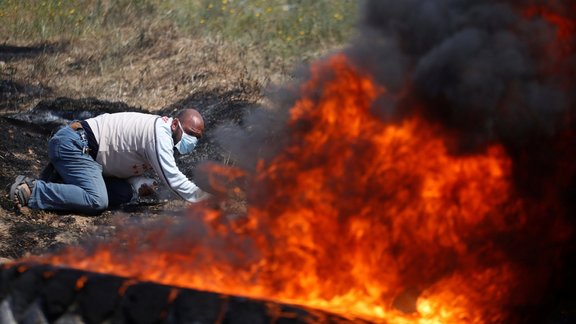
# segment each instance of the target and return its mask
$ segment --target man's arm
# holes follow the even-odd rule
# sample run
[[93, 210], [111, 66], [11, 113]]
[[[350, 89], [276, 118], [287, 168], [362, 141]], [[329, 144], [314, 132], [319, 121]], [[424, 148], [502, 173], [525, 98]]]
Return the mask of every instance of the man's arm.
[[150, 153], [155, 155], [149, 157], [150, 163], [160, 178], [176, 195], [189, 202], [197, 202], [208, 198], [209, 194], [203, 191], [185, 176], [178, 168], [175, 161], [174, 156], [172, 135], [170, 129], [170, 119], [158, 118], [155, 123], [155, 151]]

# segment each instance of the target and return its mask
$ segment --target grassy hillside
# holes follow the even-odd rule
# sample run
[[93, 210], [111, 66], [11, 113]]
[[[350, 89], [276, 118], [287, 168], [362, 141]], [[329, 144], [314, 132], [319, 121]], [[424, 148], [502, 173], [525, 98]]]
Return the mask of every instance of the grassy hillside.
[[123, 102], [152, 109], [164, 107], [197, 91], [238, 88], [252, 93], [272, 83], [281, 83], [287, 79], [296, 64], [314, 59], [339, 47], [353, 32], [357, 4], [356, 0], [323, 0], [315, 1], [293, 0], [170, 0], [80, 0], [76, 1], [36, 0], [25, 1], [11, 0], [0, 0], [0, 44], [38, 49], [39, 55], [15, 57], [8, 55], [0, 65], [0, 80], [13, 80], [21, 83], [39, 85], [49, 89], [53, 96], [92, 97]]
[[287, 60], [306, 60], [342, 43], [350, 35], [356, 16], [357, 0], [319, 0], [315, 1], [293, 0], [174, 0], [170, 1], [152, 0], [120, 0], [36, 1], [0, 0], [0, 33], [3, 43], [24, 44], [43, 42], [72, 42], [83, 39], [108, 39], [106, 46], [112, 50], [130, 41], [130, 35], [145, 42], [146, 33], [152, 30], [169, 27], [171, 32], [168, 37], [216, 38], [261, 52], [268, 56], [278, 56]]

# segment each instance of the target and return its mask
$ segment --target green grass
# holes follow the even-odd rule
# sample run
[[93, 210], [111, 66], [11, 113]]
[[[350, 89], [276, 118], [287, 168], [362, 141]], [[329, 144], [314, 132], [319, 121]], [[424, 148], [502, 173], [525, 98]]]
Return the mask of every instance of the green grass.
[[249, 45], [253, 48], [284, 58], [292, 58], [332, 47], [342, 43], [352, 32], [357, 10], [357, 0], [177, 0], [111, 0], [107, 1], [97, 0], [58, 1], [52, 0], [0, 0], [0, 42], [5, 43], [39, 42], [69, 40], [80, 37], [92, 37], [105, 34], [113, 33], [115, 29], [132, 27], [143, 29], [154, 25], [173, 24], [181, 34], [193, 36], [219, 37], [225, 40]]
[[187, 28], [192, 32], [198, 30], [221, 35], [228, 39], [233, 39], [243, 42], [258, 44], [268, 49], [275, 49], [278, 54], [296, 55], [303, 50], [341, 43], [349, 34], [355, 21], [356, 1], [344, 0], [291, 0], [225, 0], [215, 1], [206, 0], [202, 1], [190, 1], [174, 14], [174, 18], [183, 28]]

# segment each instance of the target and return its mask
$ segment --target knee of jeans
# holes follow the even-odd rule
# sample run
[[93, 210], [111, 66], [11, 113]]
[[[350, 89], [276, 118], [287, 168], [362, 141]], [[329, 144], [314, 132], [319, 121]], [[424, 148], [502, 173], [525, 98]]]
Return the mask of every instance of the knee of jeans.
[[95, 212], [101, 212], [105, 211], [108, 207], [109, 202], [108, 199], [107, 195], [102, 195], [104, 196], [94, 196], [92, 200], [92, 207]]

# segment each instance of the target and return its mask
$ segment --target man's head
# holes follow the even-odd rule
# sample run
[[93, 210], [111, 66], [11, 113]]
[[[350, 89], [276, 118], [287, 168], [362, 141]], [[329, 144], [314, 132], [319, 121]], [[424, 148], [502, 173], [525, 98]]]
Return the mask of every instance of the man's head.
[[180, 110], [173, 120], [171, 127], [173, 135], [175, 142], [180, 142], [182, 135], [182, 131], [188, 134], [197, 138], [201, 138], [204, 132], [204, 121], [202, 117], [198, 111], [192, 108]]
[[193, 149], [196, 144], [197, 139], [201, 138], [204, 132], [204, 120], [197, 110], [191, 108], [185, 109], [179, 112], [173, 120], [171, 125], [172, 135], [177, 148], [183, 154], [189, 153]]

